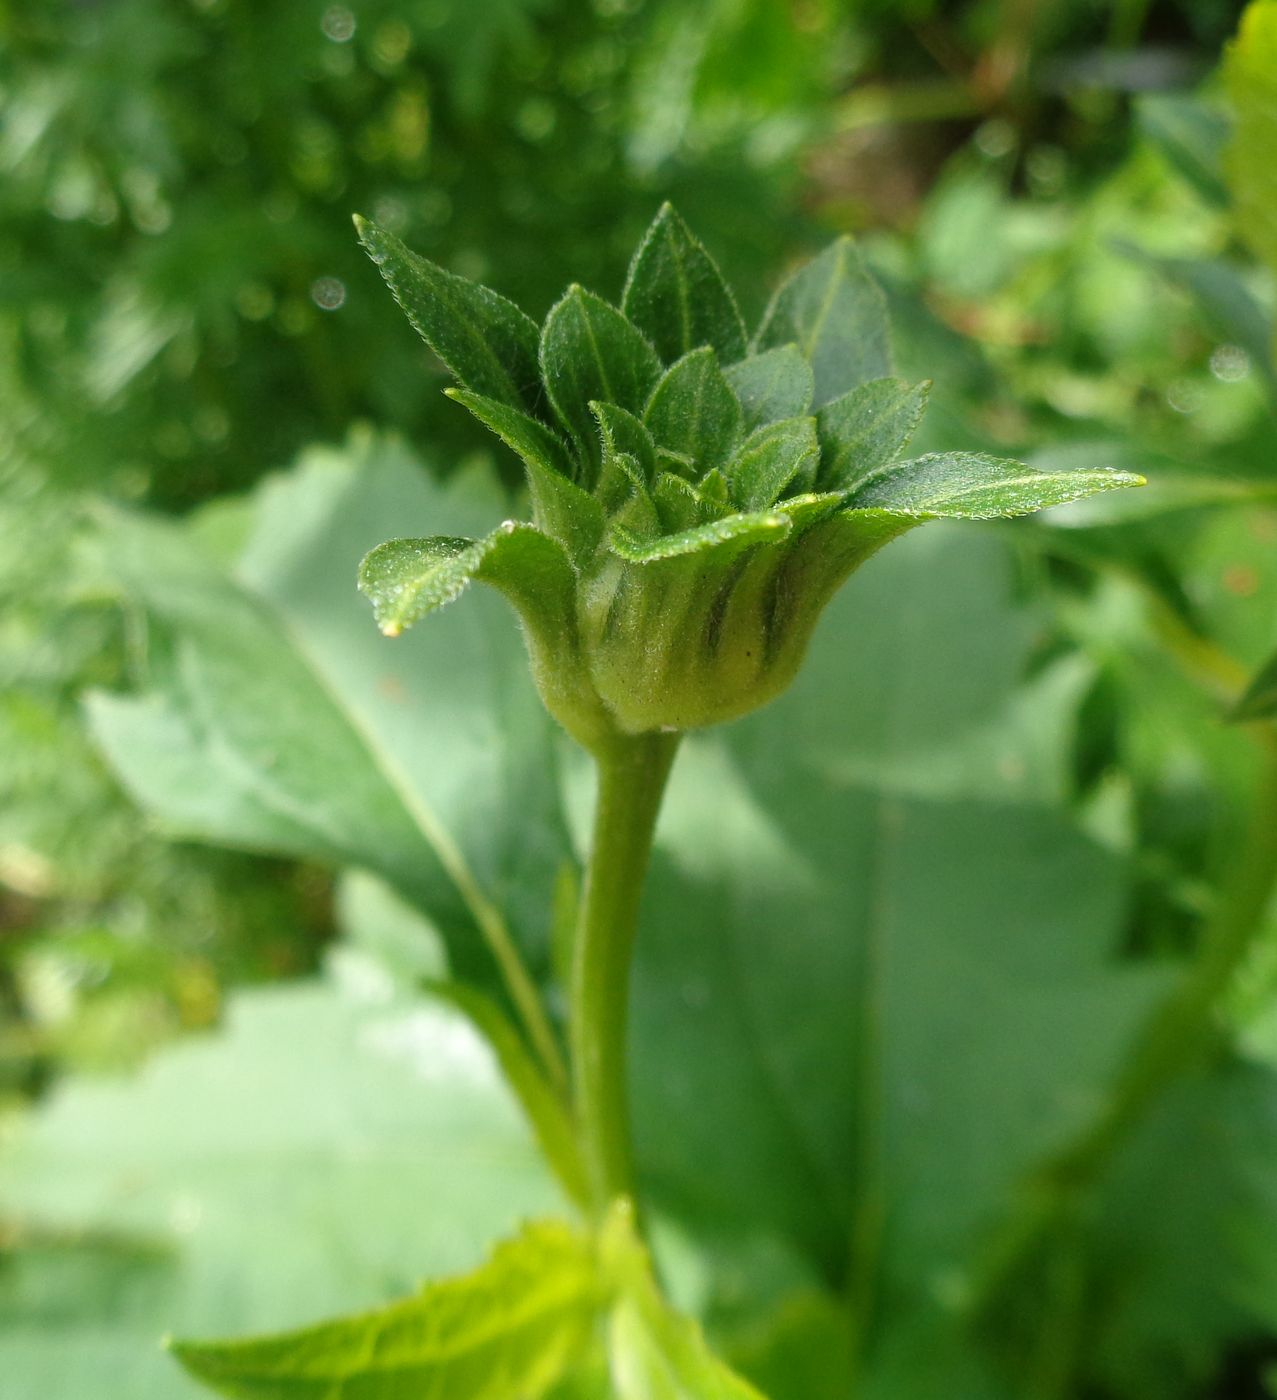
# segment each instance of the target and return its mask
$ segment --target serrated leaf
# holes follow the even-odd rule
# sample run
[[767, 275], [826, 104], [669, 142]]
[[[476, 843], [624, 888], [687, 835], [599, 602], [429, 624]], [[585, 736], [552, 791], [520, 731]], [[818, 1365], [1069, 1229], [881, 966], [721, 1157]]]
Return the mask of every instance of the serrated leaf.
[[796, 345], [786, 344], [756, 354], [727, 367], [724, 372], [743, 408], [745, 430], [750, 431], [770, 422], [806, 414], [811, 407], [815, 388], [812, 368]]
[[756, 348], [762, 350], [794, 343], [812, 366], [815, 390], [813, 403], [819, 408], [864, 381], [891, 375], [890, 330], [885, 297], [864, 266], [857, 248], [850, 238], [843, 237], [792, 275], [775, 293], [756, 338]]
[[1226, 171], [1234, 199], [1239, 226], [1256, 253], [1271, 268], [1277, 270], [1277, 172], [1272, 153], [1277, 147], [1277, 0], [1256, 0], [1244, 11], [1238, 36], [1228, 49], [1224, 65], [1225, 87], [1234, 111], [1233, 136], [1225, 155]]
[[724, 476], [734, 499], [742, 510], [756, 510], [773, 504], [798, 477], [808, 484], [813, 476], [819, 451], [815, 418], [798, 417], [760, 427], [741, 444], [724, 470]]
[[1091, 495], [1095, 492], [1143, 484], [1143, 478], [1133, 473], [1100, 469], [1037, 471], [1018, 462], [977, 453], [958, 452], [933, 454], [884, 468], [862, 484], [848, 497], [849, 508], [875, 508], [922, 516], [973, 519], [993, 519], [1026, 514]]
[[725, 462], [739, 434], [742, 415], [741, 406], [719, 367], [717, 356], [710, 347], [690, 351], [666, 371], [654, 388], [642, 418], [659, 449], [676, 454], [691, 463], [696, 477]]
[[[440, 486], [417, 458], [385, 440], [359, 434], [347, 448], [312, 450], [296, 467], [268, 479], [246, 504], [247, 537], [233, 572], [204, 555], [191, 525], [114, 512], [94, 532], [105, 568], [153, 639], [139, 693], [90, 695], [87, 708], [94, 738], [135, 802], [166, 832], [187, 839], [374, 871], [430, 916], [446, 940], [451, 971], [496, 991], [496, 969], [485, 946], [507, 915], [522, 946], [537, 958], [554, 868], [568, 847], [548, 767], [554, 727], [533, 687], [503, 599], [474, 596], [464, 609], [438, 614], [408, 646], [387, 644], [370, 624], [368, 604], [351, 585], [360, 556], [408, 520], [432, 521], [457, 536], [486, 530], [508, 503], [487, 472], [460, 473]], [[527, 812], [534, 837], [491, 820], [510, 805]], [[509, 727], [495, 728], [490, 717], [498, 696]], [[504, 891], [500, 914], [489, 892]]]
[[608, 1339], [611, 1379], [616, 1400], [765, 1400], [761, 1393], [734, 1373], [710, 1349], [698, 1324], [674, 1311], [656, 1285], [647, 1252], [634, 1233], [630, 1213], [624, 1206], [614, 1209], [605, 1226], [603, 1241], [604, 1257], [618, 1295], [612, 1307]]
[[895, 460], [907, 445], [923, 415], [930, 387], [929, 381], [911, 387], [899, 379], [887, 378], [868, 381], [822, 407], [817, 416], [821, 458], [817, 485], [826, 490], [852, 490]]
[[355, 222], [361, 241], [412, 324], [461, 385], [479, 394], [524, 411], [535, 412], [541, 396], [538, 363], [539, 332], [535, 323], [511, 302], [490, 289], [449, 272], [408, 249], [398, 238], [370, 221], [357, 217]]
[[584, 470], [584, 485], [591, 485], [597, 476], [601, 457], [601, 447], [590, 403], [604, 401], [636, 414], [641, 412], [662, 370], [655, 351], [622, 314], [604, 300], [578, 286], [573, 286], [549, 312], [540, 338], [540, 371], [550, 400], [573, 441]]
[[641, 242], [630, 265], [622, 303], [623, 314], [645, 335], [667, 365], [702, 345], [712, 347], [726, 364], [745, 355], [747, 332], [733, 296], [715, 262], [668, 203], [663, 206]]
[[475, 578], [489, 582], [506, 594], [522, 612], [529, 609], [557, 626], [559, 619], [570, 614], [574, 585], [571, 567], [561, 546], [531, 525], [509, 521], [479, 541], [450, 537], [391, 540], [369, 552], [359, 566], [358, 587], [371, 600], [379, 627], [388, 636], [397, 636], [423, 617], [457, 598]]
[[1243, 722], [1277, 717], [1277, 654], [1258, 673], [1234, 709], [1232, 719]]
[[513, 1393], [535, 1400], [588, 1351], [601, 1288], [594, 1250], [586, 1235], [564, 1224], [546, 1222], [527, 1226], [517, 1238], [498, 1246], [486, 1264], [466, 1276], [429, 1285], [414, 1297], [377, 1310], [280, 1335], [240, 1341], [175, 1343], [172, 1350], [188, 1371], [220, 1393], [245, 1400], [327, 1400], [337, 1394], [352, 1400], [417, 1400], [425, 1394], [440, 1400], [509, 1400]]
[[537, 526], [559, 542], [578, 566], [590, 558], [602, 535], [603, 515], [599, 502], [572, 481], [572, 464], [560, 438], [542, 423], [511, 407], [464, 390], [449, 390], [447, 395], [462, 404], [516, 452], [524, 463]]
[[631, 563], [645, 564], [711, 549], [720, 544], [754, 537], [773, 540], [781, 538], [791, 530], [791, 523], [783, 514], [771, 511], [728, 516], [672, 535], [663, 535], [650, 539], [643, 539], [618, 522], [614, 522], [609, 532], [608, 543], [613, 552]]

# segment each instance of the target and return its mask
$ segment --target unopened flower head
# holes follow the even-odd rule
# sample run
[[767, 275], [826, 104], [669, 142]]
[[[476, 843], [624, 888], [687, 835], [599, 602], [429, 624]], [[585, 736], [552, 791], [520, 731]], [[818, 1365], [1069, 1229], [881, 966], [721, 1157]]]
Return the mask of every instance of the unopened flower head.
[[409, 318], [458, 382], [449, 393], [517, 453], [527, 470], [532, 520], [504, 523], [480, 541], [438, 537], [390, 541], [366, 557], [359, 576], [384, 631], [393, 636], [479, 579], [505, 592], [523, 620], [536, 681], [550, 711], [588, 747], [615, 735], [695, 728], [734, 718], [764, 704], [791, 683], [821, 610], [850, 573], [887, 542], [928, 519], [1016, 516], [1141, 478], [1103, 469], [1040, 473], [1019, 463], [968, 451], [903, 458], [925, 408], [929, 383], [909, 384], [893, 376], [885, 302], [850, 240], [843, 237], [781, 285], [752, 338], [718, 267], [669, 206], [664, 207], [634, 254], [619, 308], [574, 284], [539, 326], [505, 298], [429, 263], [373, 224], [357, 221], [362, 240]]

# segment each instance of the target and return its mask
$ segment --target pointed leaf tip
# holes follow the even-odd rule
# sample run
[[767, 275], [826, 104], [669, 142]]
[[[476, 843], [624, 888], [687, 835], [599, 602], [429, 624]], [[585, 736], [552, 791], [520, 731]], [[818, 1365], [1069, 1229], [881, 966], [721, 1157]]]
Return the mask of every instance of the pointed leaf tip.
[[380, 272], [409, 321], [461, 385], [526, 412], [534, 412], [540, 393], [537, 353], [539, 334], [537, 326], [517, 306], [491, 289], [450, 272], [409, 249], [399, 238], [371, 221], [354, 216], [361, 243]]
[[1134, 473], [1097, 468], [1056, 471], [1037, 470], [1019, 462], [974, 452], [937, 453], [890, 465], [857, 486], [847, 501], [852, 508], [874, 507], [915, 516], [978, 519], [1010, 518], [1061, 505], [1102, 491], [1143, 484], [1143, 478]]
[[631, 262], [622, 299], [623, 314], [644, 334], [667, 365], [703, 345], [713, 348], [726, 364], [742, 358], [746, 350], [746, 330], [733, 294], [713, 259], [667, 200], [646, 232]]
[[574, 573], [562, 546], [533, 525], [508, 520], [481, 540], [447, 537], [392, 540], [372, 550], [359, 565], [358, 587], [372, 603], [378, 625], [385, 636], [395, 637], [428, 614], [458, 598], [475, 579], [491, 584], [507, 596], [530, 627], [554, 629], [562, 625], [574, 593]]

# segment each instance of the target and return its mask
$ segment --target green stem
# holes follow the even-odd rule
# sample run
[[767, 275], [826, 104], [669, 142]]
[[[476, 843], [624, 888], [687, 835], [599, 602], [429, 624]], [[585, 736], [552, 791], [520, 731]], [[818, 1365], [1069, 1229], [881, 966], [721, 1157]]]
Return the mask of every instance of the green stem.
[[1212, 1017], [1219, 1000], [1226, 994], [1261, 928], [1277, 882], [1277, 742], [1266, 742], [1265, 759], [1242, 849], [1236, 854], [1230, 880], [1205, 931], [1197, 962], [1179, 989], [1155, 1015], [1128, 1066], [1108, 1110], [1090, 1132], [1055, 1164], [1055, 1174], [1064, 1182], [1089, 1183], [1112, 1150], [1162, 1087], [1215, 1042], [1217, 1028]]
[[575, 1107], [580, 1144], [594, 1208], [600, 1217], [617, 1197], [633, 1195], [629, 1136], [625, 1053], [630, 965], [642, 890], [662, 796], [680, 735], [654, 733], [630, 737], [618, 736], [595, 751], [599, 781], [594, 833], [574, 948], [570, 1008], [570, 1034]]
[[1058, 1221], [1070, 1217], [1101, 1176], [1109, 1161], [1169, 1083], [1218, 1045], [1222, 1032], [1214, 1013], [1253, 946], [1277, 887], [1277, 736], [1265, 731], [1259, 737], [1265, 759], [1247, 830], [1215, 912], [1206, 929], [1196, 964], [1148, 1022], [1102, 1115], [1081, 1137], [1047, 1164], [1036, 1178], [1024, 1211], [1017, 1215], [991, 1253], [992, 1262], [976, 1295], [984, 1302], [990, 1301]]

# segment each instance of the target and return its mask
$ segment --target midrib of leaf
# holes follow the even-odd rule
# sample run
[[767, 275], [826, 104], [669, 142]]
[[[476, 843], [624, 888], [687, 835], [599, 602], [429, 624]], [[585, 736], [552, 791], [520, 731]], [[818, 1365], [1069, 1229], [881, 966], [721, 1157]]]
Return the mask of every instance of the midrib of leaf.
[[845, 250], [840, 249], [820, 307], [803, 349], [804, 356], [809, 361], [820, 334], [832, 308], [843, 273]]
[[482, 887], [454, 839], [430, 805], [420, 796], [360, 711], [335, 688], [289, 615], [273, 601], [256, 596], [291, 644], [315, 682], [361, 740], [375, 766], [438, 859], [488, 945], [532, 1045], [555, 1087], [562, 1089], [567, 1085], [566, 1067], [536, 987], [522, 959], [504, 916]]
[[[925, 511], [934, 506], [954, 503], [982, 493], [1021, 486], [1043, 485], [1048, 482], [1065, 482], [1082, 474], [1075, 471], [1044, 472], [1035, 470], [1020, 475], [971, 484], [962, 488], [931, 496], [913, 507], [903, 508], [901, 513], [907, 513], [911, 510]], [[890, 510], [897, 508], [885, 504], [882, 508]], [[900, 463], [892, 463], [891, 468], [898, 468]], [[866, 483], [862, 483], [856, 489], [860, 489]]]
[[[299, 827], [303, 831], [318, 827], [336, 850], [345, 843], [341, 833], [319, 818], [315, 806], [307, 806], [294, 801], [278, 784], [272, 783], [259, 766], [247, 761], [224, 727], [219, 724], [212, 708], [202, 703], [203, 688], [196, 684], [188, 686], [186, 698], [191, 704], [188, 714], [200, 725], [199, 737], [218, 755], [220, 760], [264, 807]], [[198, 672], [198, 664], [188, 651], [179, 662], [180, 672], [185, 675], [194, 667]]]
[[973, 484], [937, 498], [941, 501], [960, 500], [987, 490], [1014, 487], [1025, 485], [1040, 485], [1046, 482], [1065, 481], [1079, 474], [1072, 471], [1050, 472], [1034, 471], [1011, 477], [999, 478], [994, 481]]
[[480, 353], [481, 358], [486, 358], [519, 403], [523, 402], [524, 386], [517, 385], [509, 370], [489, 344], [485, 336], [466, 313], [465, 308], [451, 294], [451, 286], [449, 299], [452, 303], [457, 320], [464, 326], [467, 339]]
[[615, 392], [608, 374], [605, 362], [598, 345], [591, 319], [588, 313], [584, 299], [581, 300], [581, 317], [584, 327], [594, 358], [599, 370], [600, 378], [608, 400], [615, 403], [616, 397]]
[[667, 232], [666, 241], [671, 253], [671, 259], [674, 264], [674, 272], [682, 331], [681, 340], [685, 351], [694, 348], [691, 344], [692, 336], [692, 324], [688, 289], [682, 260], [678, 255], [673, 237]]

